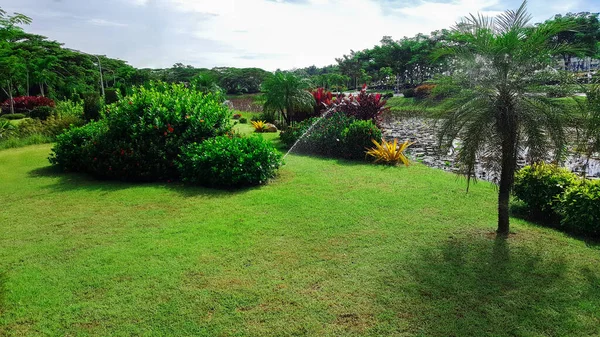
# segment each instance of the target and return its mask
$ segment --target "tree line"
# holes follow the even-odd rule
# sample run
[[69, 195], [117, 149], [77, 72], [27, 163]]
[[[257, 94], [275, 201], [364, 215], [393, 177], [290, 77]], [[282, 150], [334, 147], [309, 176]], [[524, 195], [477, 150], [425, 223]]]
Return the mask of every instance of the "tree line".
[[[56, 99], [68, 99], [81, 97], [82, 93], [120, 90], [124, 94], [133, 86], [155, 81], [191, 83], [195, 81], [208, 87], [216, 85], [228, 94], [258, 93], [262, 83], [271, 73], [259, 68], [239, 68], [223, 67], [209, 69], [176, 63], [170, 68], [163, 69], [135, 68], [125, 61], [100, 55], [92, 55], [66, 48], [59, 42], [50, 40], [43, 36], [26, 32], [22, 27], [31, 23], [31, 19], [23, 14], [10, 15], [0, 8], [0, 97], [2, 101], [15, 96], [34, 95], [49, 96]], [[312, 66], [291, 71], [297, 75], [311, 80], [313, 85], [335, 91], [357, 88], [366, 82], [379, 89], [390, 89], [417, 85], [440, 73], [451, 73], [454, 66], [449, 58], [432, 58], [439, 50], [457, 44], [449, 30], [444, 29], [429, 33], [395, 40], [390, 36], [384, 36], [378, 45], [361, 51], [353, 51], [336, 59], [337, 64], [323, 67]], [[600, 58], [600, 24], [597, 13], [582, 12], [556, 16], [545, 22], [567, 23], [577, 27], [551, 36], [552, 42], [557, 46], [568, 43], [579, 47], [575, 52], [561, 55], [563, 68], [568, 69], [575, 57]]]

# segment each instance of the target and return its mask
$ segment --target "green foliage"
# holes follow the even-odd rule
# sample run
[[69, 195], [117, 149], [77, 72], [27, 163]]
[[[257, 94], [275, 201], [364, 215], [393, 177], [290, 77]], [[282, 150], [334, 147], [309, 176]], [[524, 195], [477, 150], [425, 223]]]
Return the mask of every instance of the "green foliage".
[[281, 160], [282, 156], [271, 143], [259, 137], [253, 137], [245, 138], [221, 136], [207, 140], [199, 144], [195, 143], [184, 147], [177, 163], [180, 174], [183, 180], [190, 183], [213, 187], [237, 187], [264, 184], [270, 179], [275, 177], [277, 170], [282, 164]]
[[580, 185], [580, 178], [566, 169], [558, 167], [554, 165], [542, 163], [524, 167], [516, 173], [513, 189], [514, 195], [520, 200], [524, 202], [530, 216], [537, 220], [545, 222], [558, 222], [558, 217], [556, 210], [562, 196], [568, 188]]
[[56, 103], [55, 111], [55, 115], [59, 117], [63, 117], [70, 116], [76, 117], [83, 118], [84, 112], [83, 103], [79, 101], [63, 100]]
[[265, 112], [275, 112], [282, 116], [288, 126], [292, 121], [299, 120], [299, 117], [304, 116], [309, 112], [312, 112], [315, 104], [315, 100], [312, 94], [308, 90], [311, 85], [307, 80], [302, 79], [290, 72], [276, 72], [275, 74], [264, 81], [262, 87], [264, 94], [264, 108]]
[[61, 117], [51, 116], [45, 120], [34, 119], [28, 118], [23, 120], [18, 126], [18, 137], [26, 137], [38, 134], [44, 136], [52, 138], [60, 134], [72, 126], [80, 126], [83, 124], [83, 120], [79, 117], [69, 116]]
[[118, 97], [117, 90], [112, 88], [106, 88], [105, 90], [105, 94], [104, 101], [106, 105], [108, 105], [117, 102], [119, 98]]
[[42, 120], [47, 120], [50, 116], [54, 115], [54, 108], [49, 106], [39, 106], [35, 108], [30, 112], [30, 117]]
[[279, 136], [281, 140], [287, 147], [291, 147], [310, 127], [312, 125], [321, 119], [318, 117], [313, 117], [303, 121], [292, 126], [281, 132]]
[[83, 109], [84, 119], [87, 121], [95, 121], [100, 119], [102, 115], [103, 103], [100, 94], [93, 92], [89, 92], [84, 94], [83, 95]]
[[[183, 145], [202, 141], [209, 138], [224, 134], [230, 130], [231, 111], [221, 103], [219, 99], [210, 94], [205, 95], [176, 84], [155, 83], [147, 88], [141, 87], [135, 88], [131, 95], [123, 98], [109, 108], [103, 124], [99, 124], [94, 128], [87, 128], [71, 130], [58, 141], [50, 161], [63, 169], [88, 172], [97, 176], [118, 179], [147, 181], [177, 178], [178, 174], [174, 165]], [[60, 158], [71, 136], [88, 142], [81, 146], [85, 165], [72, 165], [68, 162], [74, 157]]]
[[248, 122], [247, 118], [243, 117], [242, 116], [239, 120], [239, 123], [242, 124], [247, 124]]
[[49, 159], [52, 164], [57, 166], [66, 171], [81, 172], [88, 172], [91, 165], [97, 164], [97, 142], [107, 133], [108, 129], [105, 119], [101, 121], [93, 121], [81, 127], [72, 129], [57, 136], [56, 143], [52, 149], [52, 153]]
[[373, 145], [372, 140], [381, 141], [382, 137], [381, 130], [370, 120], [365, 121], [363, 120], [354, 120], [342, 133], [342, 137], [345, 148], [345, 157], [349, 159], [362, 160], [366, 159], [366, 150]]
[[12, 136], [16, 129], [12, 123], [8, 120], [4, 119], [0, 119], [0, 140], [3, 140], [11, 136]]
[[545, 71], [556, 62], [553, 55], [575, 49], [567, 44], [556, 46], [551, 43], [553, 35], [574, 27], [567, 24], [546, 23], [535, 26], [530, 25], [531, 16], [526, 11], [526, 1], [516, 10], [508, 10], [493, 18], [473, 15], [464, 19], [451, 33], [456, 43], [439, 51], [437, 57], [453, 57], [457, 68], [455, 79], [467, 90], [462, 90], [440, 127], [439, 143], [448, 149], [458, 137], [462, 143], [457, 155], [457, 162], [470, 183], [482, 151], [488, 152], [485, 156], [487, 164], [500, 169], [499, 196], [498, 232], [506, 236], [509, 232], [509, 199], [517, 163], [516, 159], [519, 148], [528, 148], [530, 157], [535, 161], [541, 161], [552, 148], [555, 156], [559, 158], [566, 143], [563, 113], [550, 104], [546, 98], [530, 95], [529, 90], [538, 74]]
[[365, 121], [356, 119], [347, 115], [342, 112], [336, 112], [325, 118], [314, 117], [297, 124], [280, 133], [280, 139], [288, 148], [298, 142], [295, 151], [302, 153], [315, 154], [333, 157], [360, 160], [364, 160], [365, 156], [366, 148], [372, 146], [372, 139], [379, 141], [382, 137], [381, 130], [370, 120]]
[[21, 113], [16, 113], [12, 114], [7, 114], [0, 116], [1, 119], [12, 120], [17, 120], [21, 119], [26, 118], [26, 115]]
[[558, 208], [558, 211], [562, 217], [561, 226], [564, 230], [575, 233], [600, 238], [600, 183], [597, 181], [592, 182], [588, 181], [580, 185], [576, 185], [566, 190], [561, 198], [561, 202]]

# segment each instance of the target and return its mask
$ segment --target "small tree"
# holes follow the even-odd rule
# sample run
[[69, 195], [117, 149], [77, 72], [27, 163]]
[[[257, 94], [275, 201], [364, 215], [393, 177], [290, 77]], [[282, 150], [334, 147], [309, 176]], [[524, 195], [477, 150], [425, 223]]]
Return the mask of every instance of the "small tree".
[[567, 44], [551, 44], [551, 37], [562, 31], [573, 28], [570, 24], [561, 22], [548, 22], [535, 26], [528, 25], [531, 17], [526, 10], [526, 2], [516, 11], [509, 10], [493, 18], [471, 15], [453, 29], [454, 45], [440, 50], [437, 56], [454, 56], [458, 61], [458, 65], [469, 80], [470, 90], [463, 90], [461, 97], [441, 125], [440, 143], [450, 147], [455, 139], [460, 138], [462, 142], [457, 158], [469, 182], [475, 175], [475, 166], [479, 159], [487, 158], [500, 170], [498, 204], [498, 234], [506, 236], [509, 232], [509, 199], [517, 166], [517, 158], [521, 150], [528, 149], [528, 154], [533, 161], [542, 160], [548, 154], [551, 147], [555, 149], [554, 153], [558, 159], [564, 146], [563, 120], [560, 109], [556, 108], [543, 97], [529, 94], [537, 74], [556, 62], [554, 56], [571, 50]]
[[278, 71], [271, 77], [264, 81], [262, 87], [264, 92], [264, 110], [279, 113], [283, 118], [288, 126], [290, 125], [296, 113], [311, 111], [315, 105], [315, 100], [312, 94], [308, 90], [311, 84], [306, 79], [302, 79], [291, 73]]

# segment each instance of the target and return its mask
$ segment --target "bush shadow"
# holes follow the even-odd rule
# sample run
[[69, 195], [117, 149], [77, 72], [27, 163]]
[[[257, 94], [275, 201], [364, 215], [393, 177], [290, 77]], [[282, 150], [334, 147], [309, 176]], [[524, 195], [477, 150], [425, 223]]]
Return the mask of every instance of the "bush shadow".
[[[579, 335], [583, 326], [577, 315], [578, 293], [572, 286], [572, 279], [567, 276], [568, 264], [563, 257], [550, 255], [543, 251], [532, 250], [519, 245], [511, 250], [511, 239], [496, 237], [450, 239], [441, 246], [422, 249], [413, 261], [397, 263], [393, 275], [408, 275], [413, 282], [406, 284], [406, 279], [395, 277], [383, 280], [390, 287], [389, 291], [400, 291], [409, 295], [409, 306], [393, 303], [399, 312], [411, 310], [400, 317], [407, 317], [412, 330], [426, 336], [504, 336], [527, 335]], [[595, 307], [600, 306], [600, 284], [593, 290]], [[598, 276], [590, 270], [587, 279], [592, 283], [598, 283]]]
[[54, 178], [57, 182], [43, 187], [56, 192], [66, 192], [76, 190], [80, 191], [99, 192], [111, 193], [121, 190], [137, 188], [145, 186], [159, 187], [179, 194], [184, 197], [225, 198], [245, 193], [261, 187], [259, 186], [248, 186], [234, 189], [220, 188], [211, 188], [191, 185], [187, 185], [179, 181], [171, 182], [131, 182], [98, 178], [88, 174], [67, 172], [62, 171], [52, 166], [48, 166], [28, 171], [28, 176], [32, 178]]

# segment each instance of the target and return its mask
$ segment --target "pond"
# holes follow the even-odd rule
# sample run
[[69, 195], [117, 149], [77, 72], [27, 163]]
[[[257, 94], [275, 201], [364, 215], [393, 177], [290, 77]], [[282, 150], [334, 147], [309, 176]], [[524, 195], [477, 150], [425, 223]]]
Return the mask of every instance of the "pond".
[[[424, 118], [389, 118], [383, 122], [383, 137], [389, 140], [397, 137], [399, 141], [409, 140], [415, 143], [407, 149], [407, 154], [413, 159], [431, 167], [442, 169], [447, 171], [458, 172], [458, 168], [455, 163], [456, 159], [456, 148], [460, 143], [456, 140], [452, 149], [447, 153], [441, 153], [437, 145], [437, 134], [436, 119]], [[575, 152], [570, 152], [566, 159], [562, 165], [570, 170], [579, 174], [583, 174], [586, 162], [586, 158]], [[484, 160], [479, 160], [476, 166], [476, 175], [478, 179], [486, 180], [496, 182], [498, 178], [497, 170], [484, 164]], [[586, 176], [597, 179], [600, 178], [600, 161], [597, 157], [596, 159], [590, 159], [586, 171]], [[518, 166], [522, 167], [528, 164], [524, 152], [518, 159]]]

